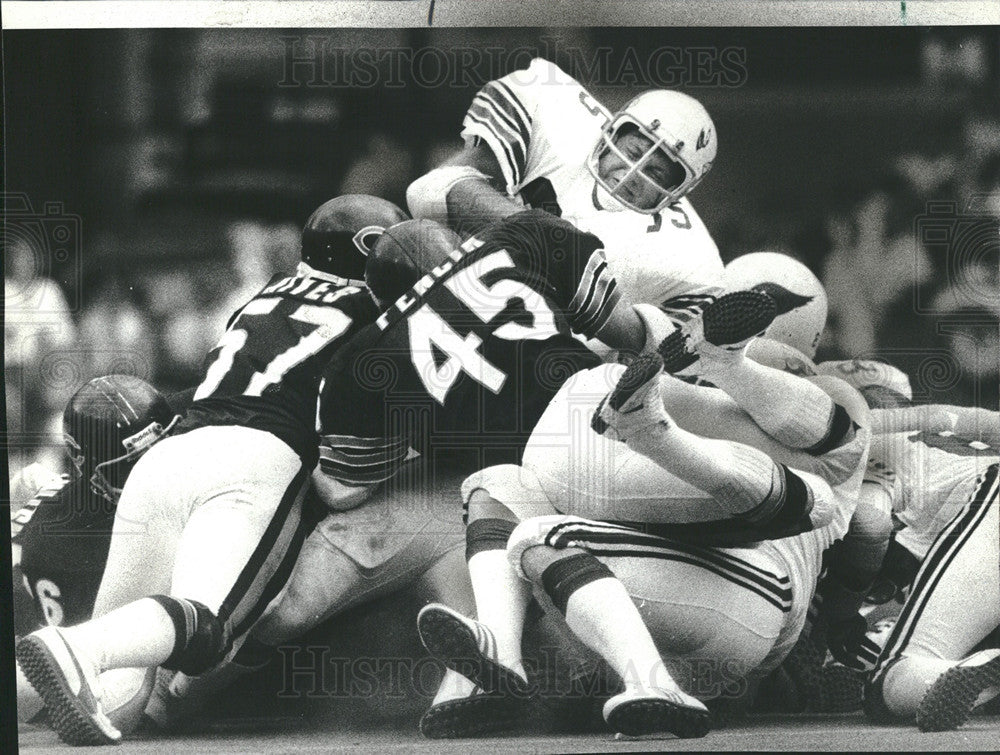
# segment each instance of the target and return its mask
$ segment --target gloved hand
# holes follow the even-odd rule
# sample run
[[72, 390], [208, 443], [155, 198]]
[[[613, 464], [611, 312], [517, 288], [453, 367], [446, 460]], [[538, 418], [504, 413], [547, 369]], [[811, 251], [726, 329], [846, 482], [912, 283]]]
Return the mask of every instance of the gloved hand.
[[829, 651], [835, 660], [847, 667], [862, 672], [867, 672], [873, 668], [881, 650], [880, 646], [868, 636], [868, 626], [865, 618], [858, 613], [832, 618], [827, 629], [827, 639]]

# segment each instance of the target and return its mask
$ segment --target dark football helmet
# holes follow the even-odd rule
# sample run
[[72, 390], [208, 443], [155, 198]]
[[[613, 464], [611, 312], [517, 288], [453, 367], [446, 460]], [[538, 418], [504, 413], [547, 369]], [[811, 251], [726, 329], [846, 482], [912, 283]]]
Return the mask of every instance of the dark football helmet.
[[90, 380], [72, 396], [64, 412], [64, 440], [73, 464], [82, 476], [88, 478], [95, 492], [115, 503], [133, 465], [146, 450], [171, 431], [178, 418], [164, 397], [152, 386], [140, 378], [122, 375], [109, 375]]
[[383, 309], [395, 301], [414, 285], [420, 278], [448, 259], [449, 255], [462, 245], [461, 237], [445, 226], [432, 220], [419, 219], [405, 221], [387, 229], [376, 242], [367, 260], [365, 271], [365, 280], [372, 295]]
[[378, 237], [390, 226], [408, 219], [408, 215], [396, 205], [386, 200], [370, 195], [346, 194], [327, 201], [314, 211], [302, 231], [302, 261], [312, 269], [346, 279], [356, 284], [363, 282], [366, 259]]

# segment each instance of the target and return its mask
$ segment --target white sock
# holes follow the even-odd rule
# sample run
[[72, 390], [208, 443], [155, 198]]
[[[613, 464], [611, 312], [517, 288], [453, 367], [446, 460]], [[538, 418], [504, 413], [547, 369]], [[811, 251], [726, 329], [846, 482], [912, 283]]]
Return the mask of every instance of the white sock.
[[159, 666], [171, 655], [175, 641], [175, 630], [172, 620], [160, 604], [149, 598], [143, 598], [116, 609], [100, 617], [62, 631], [75, 648], [87, 654], [101, 672], [111, 669], [140, 667], [145, 668]]
[[631, 449], [647, 457], [672, 474], [709, 494], [732, 515], [747, 512], [758, 506], [771, 495], [782, 494], [780, 469], [767, 454], [749, 446], [731, 441], [704, 438], [689, 432], [672, 423], [652, 426], [642, 433], [628, 439], [627, 444]]
[[835, 405], [830, 396], [816, 385], [800, 377], [761, 364], [745, 357], [741, 352], [724, 356], [700, 359], [700, 373], [734, 399], [739, 406], [750, 415], [762, 430], [783, 444], [792, 448], [807, 449], [824, 440], [830, 430]]
[[435, 705], [452, 700], [466, 698], [470, 696], [475, 688], [475, 684], [462, 675], [450, 669], [445, 669], [445, 673], [440, 684], [437, 692], [431, 704]]
[[893, 665], [886, 673], [882, 686], [883, 698], [888, 709], [894, 714], [907, 717], [914, 717], [924, 696], [940, 675], [957, 665], [959, 661], [951, 661], [940, 659], [920, 657], [904, 657]]
[[499, 662], [517, 673], [526, 679], [521, 648], [524, 620], [531, 597], [531, 585], [516, 574], [508, 562], [506, 549], [480, 551], [467, 560], [477, 608], [478, 620], [493, 631], [497, 644]]
[[653, 688], [672, 690], [679, 689], [670, 675], [637, 609], [620, 581], [615, 578], [603, 578], [591, 582], [573, 592], [568, 599], [565, 616], [567, 624], [580, 640], [602, 656], [621, 677], [628, 691], [643, 691]]

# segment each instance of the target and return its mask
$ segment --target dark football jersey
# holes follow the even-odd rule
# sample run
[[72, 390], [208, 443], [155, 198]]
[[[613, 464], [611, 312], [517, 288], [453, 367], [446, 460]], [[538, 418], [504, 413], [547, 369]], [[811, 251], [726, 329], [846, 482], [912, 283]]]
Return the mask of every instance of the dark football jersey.
[[25, 587], [31, 595], [37, 612], [33, 615], [16, 617], [17, 632], [32, 631], [40, 624], [71, 625], [89, 619], [107, 558], [115, 509], [115, 505], [93, 491], [88, 481], [81, 477], [71, 479], [63, 474], [60, 484], [52, 484], [38, 491], [34, 498], [12, 516], [12, 542], [21, 548], [20, 565]]
[[389, 479], [414, 452], [472, 471], [495, 463], [517, 463], [532, 429], [552, 397], [571, 374], [599, 363], [598, 358], [570, 334], [593, 336], [606, 321], [619, 299], [616, 283], [607, 266], [600, 239], [540, 210], [529, 210], [507, 218], [470, 239], [333, 357], [325, 372], [320, 403], [321, 469], [347, 484], [373, 484]]
[[178, 425], [176, 434], [204, 426], [237, 425], [270, 432], [288, 444], [310, 467], [317, 461], [316, 404], [321, 371], [333, 352], [363, 326], [373, 321], [378, 312], [370, 296], [364, 289], [310, 276], [277, 276], [234, 315], [223, 338], [208, 355], [203, 378], [194, 395], [194, 402]]
[[[76, 474], [72, 476], [48, 473], [46, 482], [33, 497], [11, 515], [11, 542], [20, 548], [19, 569], [23, 578], [23, 586], [31, 598], [34, 608], [29, 611], [19, 610], [26, 603], [15, 594], [15, 631], [21, 636], [44, 624], [71, 625], [90, 619], [107, 558], [117, 505], [93, 490], [89, 480]], [[191, 390], [185, 390], [165, 397], [173, 412], [182, 413], [191, 403]]]

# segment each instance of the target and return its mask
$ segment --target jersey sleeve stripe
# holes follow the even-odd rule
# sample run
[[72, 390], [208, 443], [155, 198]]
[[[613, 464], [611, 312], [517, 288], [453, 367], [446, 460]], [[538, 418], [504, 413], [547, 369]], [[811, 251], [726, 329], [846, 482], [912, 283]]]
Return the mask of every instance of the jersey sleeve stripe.
[[484, 89], [491, 87], [495, 88], [510, 104], [513, 109], [516, 119], [522, 124], [523, 130], [526, 135], [530, 133], [530, 128], [532, 124], [532, 119], [527, 109], [511, 88], [500, 79], [487, 85]]
[[575, 312], [584, 309], [588, 301], [592, 298], [596, 279], [607, 266], [606, 257], [602, 249], [597, 249], [591, 255], [580, 278], [580, 282], [574, 295], [569, 304], [569, 312]]
[[368, 437], [332, 434], [321, 436], [321, 447], [335, 447], [343, 449], [386, 449], [392, 447], [403, 447], [404, 443], [403, 439], [390, 439], [383, 437]]
[[588, 337], [594, 337], [605, 324], [621, 298], [616, 281], [612, 278], [606, 289], [602, 294], [598, 306], [592, 310], [593, 314], [589, 319], [577, 322], [578, 332]]
[[485, 86], [476, 97], [489, 102], [496, 108], [497, 114], [503, 117], [517, 133], [526, 150], [530, 140], [530, 128], [531, 120], [509, 88], [499, 84]]
[[596, 250], [589, 259], [579, 286], [570, 304], [567, 314], [573, 330], [591, 337], [604, 324], [620, 298], [616, 281], [607, 264], [603, 250]]
[[473, 100], [473, 106], [477, 106], [482, 110], [482, 114], [487, 114], [504, 131], [510, 133], [511, 137], [517, 140], [521, 147], [526, 151], [530, 136], [525, 126], [517, 120], [514, 114], [504, 108], [505, 100], [497, 95], [491, 95], [485, 91], [481, 91]]
[[465, 117], [464, 126], [465, 131], [479, 136], [486, 141], [496, 156], [509, 187], [519, 186], [521, 173], [514, 158], [510, 144], [502, 137], [498, 133], [492, 122], [478, 115], [470, 108]]
[[523, 173], [526, 162], [527, 144], [522, 135], [518, 133], [515, 126], [503, 118], [492, 101], [477, 96], [470, 107], [469, 113], [482, 119], [493, 131], [497, 138], [507, 145], [514, 163], [518, 180]]
[[367, 486], [383, 482], [393, 477], [396, 473], [398, 467], [386, 465], [366, 470], [352, 467], [347, 467], [333, 463], [328, 460], [321, 458], [319, 462], [321, 471], [346, 485], [361, 486]]
[[392, 463], [406, 458], [406, 451], [398, 449], [387, 449], [383, 451], [373, 451], [361, 453], [326, 447], [320, 447], [320, 457], [334, 463], [340, 463], [351, 466], [367, 466], [377, 464]]

